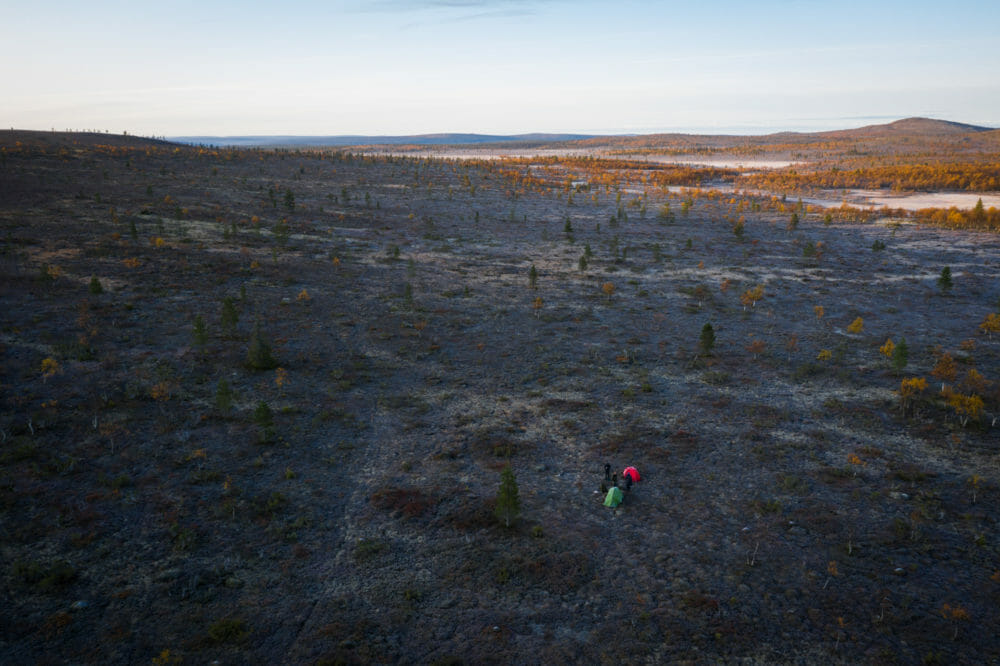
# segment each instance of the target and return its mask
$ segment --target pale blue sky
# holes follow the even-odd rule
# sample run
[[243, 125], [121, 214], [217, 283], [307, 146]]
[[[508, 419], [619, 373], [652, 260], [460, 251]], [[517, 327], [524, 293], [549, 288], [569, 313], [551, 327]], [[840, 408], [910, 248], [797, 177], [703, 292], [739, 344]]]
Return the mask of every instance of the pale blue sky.
[[727, 132], [843, 128], [919, 115], [1000, 127], [1000, 3], [996, 0], [825, 2], [794, 0], [671, 2], [528, 0], [343, 0], [126, 2], [113, 0], [12, 2], [0, 0], [4, 39], [0, 41], [0, 126], [34, 129], [104, 129], [148, 135], [335, 134], [409, 134], [435, 132], [521, 133], [538, 132], [634, 133], [677, 129]]

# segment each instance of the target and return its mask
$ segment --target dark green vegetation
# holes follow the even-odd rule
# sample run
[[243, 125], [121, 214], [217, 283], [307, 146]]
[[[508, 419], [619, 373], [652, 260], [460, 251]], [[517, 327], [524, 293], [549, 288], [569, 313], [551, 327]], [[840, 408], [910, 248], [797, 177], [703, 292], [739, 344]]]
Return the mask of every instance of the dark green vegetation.
[[[1000, 341], [979, 330], [1000, 299], [997, 236], [903, 225], [851, 224], [806, 210], [794, 211], [749, 198], [738, 215], [725, 198], [651, 188], [637, 195], [610, 183], [577, 192], [516, 183], [502, 165], [310, 153], [200, 150], [110, 137], [0, 134], [0, 299], [0, 530], [3, 567], [0, 648], [4, 663], [143, 663], [176, 658], [188, 663], [566, 663], [570, 662], [989, 663], [1000, 651], [1000, 493], [996, 470]], [[602, 507], [603, 464], [638, 466], [642, 478], [617, 511]], [[497, 518], [498, 479], [508, 460], [517, 479], [520, 515], [507, 529]], [[907, 344], [905, 364], [879, 353], [889, 337]], [[937, 285], [942, 266], [953, 267], [946, 296]], [[709, 356], [700, 335], [709, 320], [714, 334]], [[901, 410], [901, 380], [914, 382]]]
[[503, 522], [505, 527], [509, 528], [520, 512], [520, 506], [519, 493], [512, 467], [506, 465], [501, 472], [501, 482], [497, 493], [495, 513], [498, 519]]

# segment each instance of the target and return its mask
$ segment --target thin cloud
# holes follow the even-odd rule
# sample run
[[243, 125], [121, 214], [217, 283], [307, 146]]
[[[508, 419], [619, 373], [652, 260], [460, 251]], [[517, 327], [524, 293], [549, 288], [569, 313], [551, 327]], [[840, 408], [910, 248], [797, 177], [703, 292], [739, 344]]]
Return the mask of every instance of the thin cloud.
[[440, 22], [455, 23], [487, 19], [517, 17], [534, 15], [533, 11], [526, 9], [509, 9], [505, 10], [498, 10], [466, 15], [444, 20]]
[[379, 0], [375, 2], [368, 2], [356, 9], [359, 13], [391, 15], [406, 15], [413, 18], [410, 22], [402, 26], [403, 29], [411, 29], [430, 24], [445, 24], [464, 23], [533, 16], [544, 6], [563, 3], [568, 0]]
[[368, 11], [382, 11], [386, 12], [401, 11], [420, 11], [430, 9], [481, 9], [515, 7], [529, 7], [533, 5], [539, 5], [552, 4], [555, 0], [377, 0], [373, 2], [366, 2], [364, 6]]
[[379, 0], [375, 2], [367, 2], [362, 6], [358, 7], [357, 11], [365, 13], [377, 13], [392, 14], [401, 13], [452, 12], [461, 14], [449, 20], [472, 20], [502, 17], [532, 15], [539, 8], [545, 5], [557, 4], [566, 0]]

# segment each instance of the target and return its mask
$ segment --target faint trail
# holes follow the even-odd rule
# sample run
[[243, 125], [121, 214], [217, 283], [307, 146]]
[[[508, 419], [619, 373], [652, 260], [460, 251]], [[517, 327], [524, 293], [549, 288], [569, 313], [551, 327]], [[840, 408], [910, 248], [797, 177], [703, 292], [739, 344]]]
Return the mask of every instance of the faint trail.
[[322, 548], [329, 557], [315, 569], [310, 587], [314, 591], [310, 609], [287, 650], [283, 663], [292, 664], [314, 661], [335, 645], [326, 643], [319, 635], [322, 627], [328, 624], [330, 615], [337, 610], [329, 608], [347, 596], [354, 597], [361, 596], [363, 592], [356, 583], [361, 580], [354, 570], [355, 564], [351, 559], [353, 551], [352, 545], [362, 538], [362, 526], [359, 518], [368, 502], [374, 479], [384, 467], [385, 461], [395, 457], [390, 448], [394, 431], [391, 416], [381, 407], [375, 406], [372, 412], [370, 426], [364, 437], [364, 446], [355, 450], [351, 461], [331, 474], [331, 482], [346, 486], [343, 499], [339, 500], [340, 514]]

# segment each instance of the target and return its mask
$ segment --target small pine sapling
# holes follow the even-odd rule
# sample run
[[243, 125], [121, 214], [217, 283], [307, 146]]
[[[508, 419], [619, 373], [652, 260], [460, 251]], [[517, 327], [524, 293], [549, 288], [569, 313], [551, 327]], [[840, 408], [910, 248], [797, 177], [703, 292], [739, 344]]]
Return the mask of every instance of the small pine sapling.
[[660, 208], [659, 211], [658, 216], [661, 221], [665, 223], [669, 223], [673, 222], [675, 218], [674, 214], [671, 209], [669, 202], [665, 202]]
[[710, 356], [715, 345], [716, 340], [714, 330], [710, 323], [705, 323], [702, 329], [699, 340], [699, 346], [702, 356]]
[[901, 338], [899, 342], [895, 347], [891, 355], [891, 363], [894, 370], [898, 372], [902, 370], [908, 363], [908, 346], [905, 338]]
[[248, 365], [255, 370], [266, 370], [275, 368], [278, 364], [272, 353], [270, 346], [263, 336], [260, 330], [260, 322], [258, 321], [255, 326], [249, 342], [247, 358]]
[[231, 410], [233, 406], [234, 398], [232, 389], [229, 383], [226, 379], [220, 379], [217, 385], [215, 397], [215, 405], [219, 412], [223, 414], [228, 414]]
[[937, 280], [937, 283], [942, 292], [948, 292], [953, 286], [950, 266], [946, 266], [942, 268], [940, 275]]
[[283, 217], [273, 229], [273, 234], [276, 240], [281, 247], [285, 247], [288, 243], [290, 236], [290, 230], [286, 220]]
[[973, 221], [977, 223], [982, 223], [986, 218], [986, 212], [981, 196], [977, 202], [973, 209], [971, 216]]
[[223, 299], [220, 322], [223, 330], [227, 336], [235, 336], [239, 315], [232, 297], [226, 297]]
[[518, 487], [512, 468], [508, 462], [501, 472], [501, 479], [496, 501], [495, 516], [509, 528], [512, 521], [520, 514], [520, 503]]
[[207, 343], [208, 338], [207, 329], [203, 318], [200, 314], [195, 317], [193, 325], [193, 336], [195, 345], [200, 348], [204, 348]]
[[266, 402], [260, 401], [254, 411], [253, 415], [254, 421], [261, 429], [260, 436], [260, 443], [266, 443], [272, 441], [274, 437], [274, 428], [273, 415], [272, 411]]

